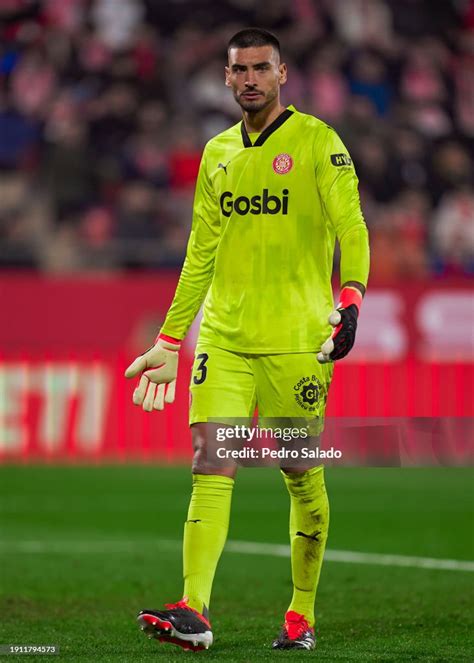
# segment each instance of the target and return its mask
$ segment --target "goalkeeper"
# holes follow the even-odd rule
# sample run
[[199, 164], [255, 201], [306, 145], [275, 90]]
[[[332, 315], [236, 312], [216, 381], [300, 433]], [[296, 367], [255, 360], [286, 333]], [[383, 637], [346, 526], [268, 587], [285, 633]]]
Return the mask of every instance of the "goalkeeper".
[[[280, 88], [287, 80], [287, 66], [280, 61], [280, 45], [274, 34], [252, 27], [238, 32], [229, 42], [225, 81], [242, 111], [242, 121], [209, 141], [204, 150], [196, 187], [192, 228], [185, 261], [173, 301], [154, 346], [133, 362], [126, 372], [128, 378], [140, 378], [132, 400], [146, 411], [161, 410], [174, 399], [180, 345], [203, 302], [204, 310], [191, 381], [190, 423], [194, 453], [192, 495], [184, 531], [183, 559], [184, 586], [183, 599], [158, 610], [143, 610], [137, 619], [148, 636], [192, 650], [207, 649], [214, 640], [208, 613], [213, 579], [227, 535], [236, 463], [215, 457], [217, 428], [231, 421], [250, 422], [257, 405], [260, 420], [306, 421], [310, 425], [322, 421], [335, 360], [343, 359], [352, 348], [369, 269], [368, 235], [360, 207], [355, 170], [347, 150], [334, 130], [316, 118], [280, 104]], [[315, 600], [328, 530], [329, 512], [322, 467], [308, 460], [294, 467], [282, 460], [281, 473], [290, 497], [290, 533], [293, 592], [279, 636], [272, 642], [275, 649], [314, 649]], [[337, 238], [341, 252], [341, 295], [335, 308], [331, 286], [334, 245]]]

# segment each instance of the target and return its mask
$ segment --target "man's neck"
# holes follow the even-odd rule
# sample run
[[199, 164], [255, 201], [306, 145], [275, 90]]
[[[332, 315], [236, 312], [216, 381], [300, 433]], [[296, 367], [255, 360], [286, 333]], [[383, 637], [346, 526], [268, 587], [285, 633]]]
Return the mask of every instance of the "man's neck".
[[278, 100], [274, 105], [265, 108], [260, 111], [251, 113], [252, 112], [243, 111], [243, 120], [248, 133], [260, 133], [266, 129], [285, 109]]

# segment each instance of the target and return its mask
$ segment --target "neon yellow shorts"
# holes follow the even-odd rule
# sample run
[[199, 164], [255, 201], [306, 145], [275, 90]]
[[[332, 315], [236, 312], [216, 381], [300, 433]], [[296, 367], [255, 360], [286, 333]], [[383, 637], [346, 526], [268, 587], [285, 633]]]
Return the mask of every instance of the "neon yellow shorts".
[[190, 386], [191, 395], [190, 410], [190, 424], [202, 422], [228, 423], [236, 418], [241, 424], [245, 420], [251, 421], [257, 407], [260, 424], [269, 420], [303, 420], [307, 422], [323, 419], [333, 371], [333, 363], [320, 365], [314, 353], [305, 353], [254, 355], [238, 353], [198, 342], [195, 354]]

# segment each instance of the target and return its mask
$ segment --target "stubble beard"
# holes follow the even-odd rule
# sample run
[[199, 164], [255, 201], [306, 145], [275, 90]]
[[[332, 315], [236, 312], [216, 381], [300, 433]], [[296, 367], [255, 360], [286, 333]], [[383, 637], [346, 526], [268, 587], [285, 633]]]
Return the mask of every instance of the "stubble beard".
[[238, 104], [245, 112], [253, 114], [259, 112], [264, 109], [272, 103], [277, 96], [277, 92], [273, 91], [259, 99], [254, 101], [248, 100], [238, 95], [238, 93], [234, 93], [234, 99]]

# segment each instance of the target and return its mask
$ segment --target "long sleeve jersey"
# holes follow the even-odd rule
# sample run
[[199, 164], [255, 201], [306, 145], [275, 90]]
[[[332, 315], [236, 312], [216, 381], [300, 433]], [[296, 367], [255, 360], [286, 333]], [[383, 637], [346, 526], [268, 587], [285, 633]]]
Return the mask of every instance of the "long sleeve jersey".
[[175, 295], [161, 332], [179, 340], [185, 336], [203, 302], [204, 308], [199, 339], [236, 352], [266, 354], [317, 351], [329, 334], [328, 315], [334, 307], [331, 284], [335, 239], [339, 241], [341, 253], [340, 282], [357, 281], [366, 285], [369, 271], [369, 249], [367, 228], [360, 207], [357, 178], [351, 158], [337, 133], [325, 123], [290, 106], [261, 134], [249, 136], [242, 121], [208, 141], [203, 154], [196, 187], [192, 227], [185, 260]]

